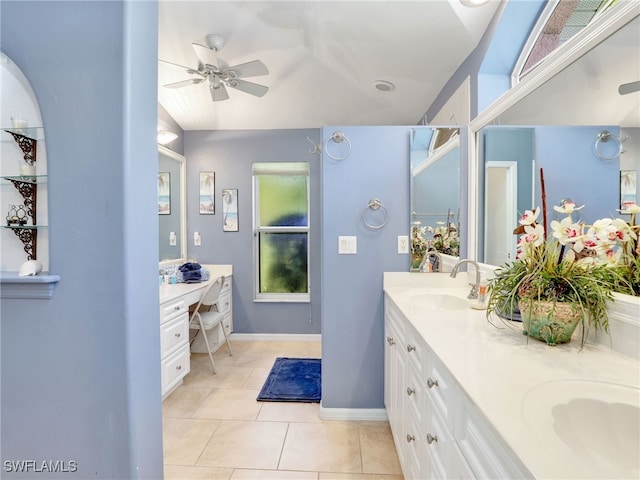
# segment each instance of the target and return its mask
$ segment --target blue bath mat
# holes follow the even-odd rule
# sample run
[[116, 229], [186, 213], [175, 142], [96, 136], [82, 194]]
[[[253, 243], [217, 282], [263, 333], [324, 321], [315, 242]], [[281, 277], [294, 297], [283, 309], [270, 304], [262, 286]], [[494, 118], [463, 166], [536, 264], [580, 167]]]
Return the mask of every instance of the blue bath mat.
[[307, 402], [318, 403], [321, 399], [321, 359], [297, 358], [288, 358], [278, 357], [275, 362], [257, 398], [258, 401], [288, 402]]

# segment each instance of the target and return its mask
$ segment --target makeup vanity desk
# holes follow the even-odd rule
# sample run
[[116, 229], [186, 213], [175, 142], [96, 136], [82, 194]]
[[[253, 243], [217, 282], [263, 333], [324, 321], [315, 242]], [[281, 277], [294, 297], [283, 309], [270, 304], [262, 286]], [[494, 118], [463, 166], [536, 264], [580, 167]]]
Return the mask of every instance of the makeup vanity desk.
[[[163, 285], [159, 287], [160, 315], [161, 366], [162, 388], [162, 399], [166, 398], [170, 393], [182, 383], [184, 376], [190, 372], [190, 357], [191, 349], [195, 352], [202, 351], [206, 352], [201, 334], [197, 337], [190, 349], [189, 338], [189, 307], [199, 301], [204, 290], [209, 284], [221, 275], [225, 275], [225, 281], [221, 293], [220, 307], [226, 314], [219, 328], [225, 328], [227, 335], [233, 331], [232, 312], [232, 265], [201, 265], [211, 273], [208, 281], [199, 283], [183, 283], [171, 285]], [[217, 339], [222, 337], [222, 333], [215, 328], [207, 332], [207, 339], [216, 346], [214, 350], [223, 344]]]

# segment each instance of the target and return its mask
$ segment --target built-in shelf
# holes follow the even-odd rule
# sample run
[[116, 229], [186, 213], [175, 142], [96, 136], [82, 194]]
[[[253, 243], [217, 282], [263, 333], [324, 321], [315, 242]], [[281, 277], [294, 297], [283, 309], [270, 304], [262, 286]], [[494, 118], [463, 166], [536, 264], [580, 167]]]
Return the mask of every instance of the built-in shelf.
[[52, 297], [54, 292], [55, 286], [60, 280], [60, 275], [41, 274], [33, 276], [19, 276], [17, 272], [0, 272], [0, 299], [48, 299]]

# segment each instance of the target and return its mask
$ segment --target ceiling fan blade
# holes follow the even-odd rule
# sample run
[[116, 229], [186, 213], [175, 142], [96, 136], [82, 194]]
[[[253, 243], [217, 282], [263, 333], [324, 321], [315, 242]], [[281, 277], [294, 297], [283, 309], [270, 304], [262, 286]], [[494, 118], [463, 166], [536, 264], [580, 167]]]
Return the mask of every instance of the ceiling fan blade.
[[159, 63], [162, 64], [174, 67], [177, 67], [187, 71], [192, 70], [190, 67], [187, 67], [182, 65], [167, 61], [163, 60], [159, 60]]
[[636, 92], [640, 90], [640, 81], [629, 82], [631, 83], [622, 84], [619, 86], [618, 91], [620, 95], [625, 95], [631, 93]]
[[164, 87], [169, 88], [180, 88], [191, 85], [199, 84], [203, 82], [205, 78], [191, 78], [193, 79], [189, 79], [163, 85]]
[[220, 83], [209, 82], [209, 88], [211, 96], [213, 102], [228, 100], [229, 96], [224, 84]]
[[227, 82], [227, 86], [244, 92], [253, 95], [260, 97], [264, 96], [268, 91], [268, 87], [258, 84], [239, 79], [233, 79]]
[[202, 65], [209, 65], [213, 67], [217, 68], [218, 64], [216, 52], [208, 47], [195, 43], [191, 43], [197, 57]]
[[[226, 73], [230, 74], [231, 78], [240, 78], [257, 76], [268, 75], [269, 71], [265, 64], [259, 60], [255, 60], [250, 62], [222, 68], [221, 70]], [[235, 72], [235, 76], [233, 73], [230, 72]]]

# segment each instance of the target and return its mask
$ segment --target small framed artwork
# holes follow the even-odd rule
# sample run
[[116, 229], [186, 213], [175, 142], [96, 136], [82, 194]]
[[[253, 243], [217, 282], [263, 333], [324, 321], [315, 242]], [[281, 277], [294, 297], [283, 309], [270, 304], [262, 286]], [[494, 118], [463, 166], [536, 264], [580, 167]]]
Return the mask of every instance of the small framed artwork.
[[636, 176], [636, 170], [620, 170], [620, 209], [623, 210], [629, 206], [637, 203]]
[[222, 193], [223, 211], [223, 231], [228, 232], [239, 232], [238, 205], [238, 189], [223, 189]]
[[171, 215], [171, 195], [170, 172], [158, 172], [158, 197], [157, 201], [158, 205], [158, 214], [163, 215]]
[[200, 172], [199, 203], [199, 214], [215, 214], [215, 172]]

